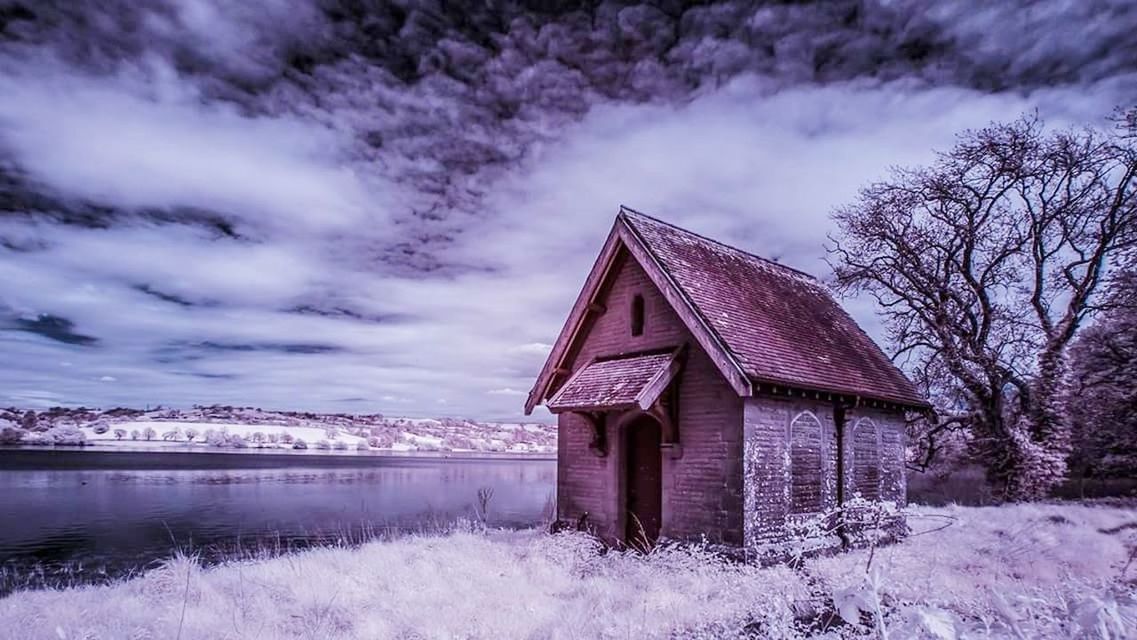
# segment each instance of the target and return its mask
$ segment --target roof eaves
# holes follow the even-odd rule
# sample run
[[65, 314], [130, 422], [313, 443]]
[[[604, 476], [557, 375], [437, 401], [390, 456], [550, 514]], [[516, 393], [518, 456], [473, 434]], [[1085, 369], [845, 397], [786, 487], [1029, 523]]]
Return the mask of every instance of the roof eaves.
[[926, 400], [914, 396], [907, 398], [877, 393], [868, 393], [845, 389], [845, 390], [805, 384], [798, 382], [779, 380], [768, 378], [751, 377], [752, 381], [760, 390], [762, 386], [806, 393], [817, 393], [856, 399], [885, 403], [899, 406], [920, 411], [930, 409], [934, 406]]
[[623, 242], [618, 233], [620, 223], [616, 221], [611, 229], [599, 254], [596, 259], [560, 332], [536, 380], [527, 397], [524, 409], [526, 415], [530, 415], [535, 407], [543, 401], [556, 372], [563, 362], [586, 318], [589, 305], [599, 290], [619, 250], [619, 245]]
[[646, 411], [651, 408], [678, 374], [682, 367], [686, 348], [685, 344], [673, 350], [668, 360], [644, 386], [636, 397], [636, 402], [640, 409]]
[[553, 406], [557, 405], [561, 397], [567, 389], [569, 389], [572, 385], [590, 366], [596, 362], [595, 357], [583, 366], [579, 367], [576, 371], [572, 373], [558, 391], [551, 396], [546, 402], [546, 406]]

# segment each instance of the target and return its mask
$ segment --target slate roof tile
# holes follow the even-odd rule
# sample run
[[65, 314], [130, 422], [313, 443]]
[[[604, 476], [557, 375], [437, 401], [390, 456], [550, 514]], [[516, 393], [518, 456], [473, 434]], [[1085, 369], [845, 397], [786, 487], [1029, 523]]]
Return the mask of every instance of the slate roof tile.
[[914, 386], [832, 296], [828, 288], [809, 275], [674, 226], [623, 207], [621, 215], [649, 251], [752, 380], [769, 383], [861, 396], [922, 407], [927, 404]]
[[600, 408], [627, 406], [635, 403], [639, 395], [653, 378], [669, 365], [673, 357], [672, 353], [663, 353], [599, 360], [592, 362], [573, 375], [566, 383], [546, 404], [552, 410], [583, 407]]

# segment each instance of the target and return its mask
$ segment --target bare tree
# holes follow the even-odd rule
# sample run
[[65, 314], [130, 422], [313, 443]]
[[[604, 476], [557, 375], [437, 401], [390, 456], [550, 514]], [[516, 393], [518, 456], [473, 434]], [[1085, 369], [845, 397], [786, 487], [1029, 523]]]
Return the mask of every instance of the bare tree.
[[971, 447], [1008, 500], [1041, 497], [1065, 477], [1071, 434], [1062, 401], [1069, 345], [1087, 318], [1100, 308], [1102, 282], [1120, 254], [1133, 246], [1137, 213], [1137, 151], [1123, 121], [1112, 134], [1088, 129], [1047, 132], [1035, 116], [1015, 121], [961, 134], [955, 147], [928, 167], [894, 170], [890, 179], [862, 189], [857, 200], [833, 213], [839, 230], [829, 251], [838, 289], [848, 294], [868, 293], [879, 303], [895, 356], [922, 382], [937, 403], [943, 423], [967, 426], [971, 433]]

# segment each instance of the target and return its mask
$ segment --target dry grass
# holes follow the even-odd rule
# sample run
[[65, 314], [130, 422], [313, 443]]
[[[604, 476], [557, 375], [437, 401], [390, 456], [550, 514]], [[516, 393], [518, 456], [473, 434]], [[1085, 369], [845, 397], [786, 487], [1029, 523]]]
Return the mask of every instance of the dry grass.
[[[348, 548], [312, 550], [261, 561], [244, 561], [204, 570], [191, 556], [179, 556], [145, 575], [116, 585], [18, 593], [0, 601], [0, 628], [6, 638], [182, 638], [427, 638], [864, 637], [930, 637], [937, 620], [968, 637], [1074, 637], [1093, 613], [1108, 622], [1111, 601], [1126, 634], [1137, 629], [1127, 600], [1137, 575], [1122, 576], [1136, 530], [1125, 525], [1137, 520], [1130, 509], [1073, 505], [1028, 505], [1007, 507], [918, 509], [911, 521], [917, 530], [929, 530], [953, 519], [953, 526], [877, 550], [870, 575], [865, 575], [866, 551], [808, 560], [799, 571], [732, 564], [702, 550], [666, 548], [649, 554], [600, 553], [589, 539], [575, 534], [457, 532], [447, 536], [417, 536]], [[838, 614], [853, 612], [852, 625]], [[1105, 604], [1094, 609], [1093, 597]]]

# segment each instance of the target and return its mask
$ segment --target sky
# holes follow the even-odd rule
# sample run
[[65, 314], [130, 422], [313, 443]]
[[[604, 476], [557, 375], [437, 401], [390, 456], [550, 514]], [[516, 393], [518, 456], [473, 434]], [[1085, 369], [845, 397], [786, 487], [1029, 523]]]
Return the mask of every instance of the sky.
[[[728, 2], [709, 5], [540, 2], [514, 3], [187, 0], [183, 2], [0, 0], [0, 406], [183, 406], [218, 403], [278, 409], [509, 419], [517, 416], [621, 203], [827, 279], [825, 248], [830, 212], [894, 167], [926, 164], [961, 131], [1035, 111], [1052, 126], [1103, 126], [1114, 107], [1137, 104], [1137, 5], [1121, 1], [839, 1], [819, 3]], [[879, 326], [868, 300], [843, 301], [871, 333]]]

